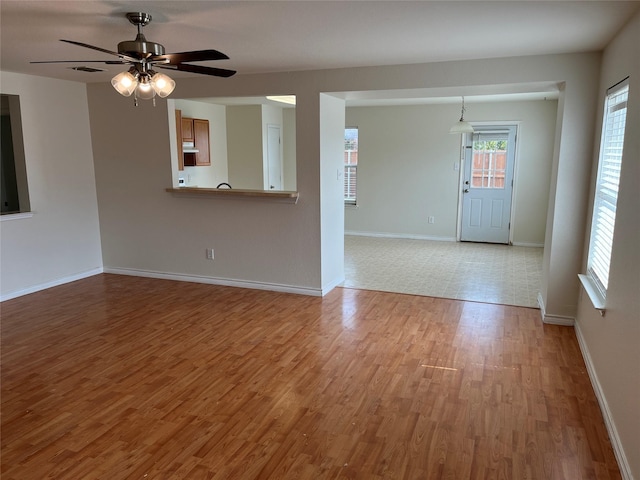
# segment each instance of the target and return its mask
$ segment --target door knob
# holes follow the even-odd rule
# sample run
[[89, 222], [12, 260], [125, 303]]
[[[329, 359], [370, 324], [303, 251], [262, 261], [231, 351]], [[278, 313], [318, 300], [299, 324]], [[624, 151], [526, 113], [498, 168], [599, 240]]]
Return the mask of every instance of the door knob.
[[468, 187], [467, 189], [464, 189], [463, 191], [464, 193], [468, 193], [469, 191]]

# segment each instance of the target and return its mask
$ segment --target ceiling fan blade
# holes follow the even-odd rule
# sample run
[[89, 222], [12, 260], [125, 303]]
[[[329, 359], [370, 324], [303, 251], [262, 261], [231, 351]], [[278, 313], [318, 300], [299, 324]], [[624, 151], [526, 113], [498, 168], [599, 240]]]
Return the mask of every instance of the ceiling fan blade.
[[61, 39], [60, 41], [91, 49], [112, 55], [118, 56], [118, 57], [129, 62], [139, 62], [139, 59], [115, 52], [98, 47], [83, 43], [74, 41]]
[[229, 57], [223, 53], [212, 49], [203, 50], [183, 52], [152, 56], [148, 60], [149, 62], [156, 63], [165, 62], [169, 64], [176, 65], [181, 63], [201, 61], [230, 59]]
[[181, 63], [174, 65], [156, 65], [157, 67], [166, 69], [182, 71], [188, 72], [208, 75], [222, 77], [229, 77], [234, 75], [237, 71], [231, 70], [223, 69], [186, 64]]
[[62, 60], [60, 61], [31, 61], [30, 64], [44, 64], [67, 63], [76, 63], [80, 64], [93, 63], [116, 64], [125, 64], [129, 63], [128, 61], [118, 60], [109, 61], [93, 60]]

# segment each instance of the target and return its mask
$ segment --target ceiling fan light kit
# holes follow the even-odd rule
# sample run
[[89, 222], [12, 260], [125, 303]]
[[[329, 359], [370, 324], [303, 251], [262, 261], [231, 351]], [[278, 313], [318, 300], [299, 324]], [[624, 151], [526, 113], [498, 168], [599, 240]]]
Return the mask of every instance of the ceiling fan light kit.
[[[138, 106], [138, 99], [148, 100], [152, 99], [155, 107], [155, 95], [164, 98], [171, 94], [175, 88], [176, 82], [166, 74], [157, 72], [152, 68], [160, 68], [223, 77], [229, 77], [235, 74], [235, 70], [229, 70], [189, 64], [188, 62], [228, 59], [228, 55], [212, 49], [169, 54], [165, 54], [164, 46], [158, 43], [147, 41], [142, 31], [142, 27], [146, 26], [152, 19], [151, 15], [141, 12], [130, 12], [125, 15], [130, 22], [137, 27], [138, 31], [135, 40], [118, 42], [118, 52], [110, 51], [102, 48], [83, 43], [67, 40], [62, 41], [117, 56], [119, 60], [105, 61], [106, 64], [127, 64], [131, 65], [129, 69], [114, 76], [110, 82], [117, 92], [126, 97], [134, 95], [134, 105]], [[68, 61], [57, 61], [55, 62], [31, 62], [34, 63], [64, 63]]]
[[149, 70], [146, 72], [140, 73], [135, 67], [131, 67], [128, 71], [119, 73], [111, 79], [111, 83], [115, 90], [122, 95], [128, 97], [135, 93], [135, 98], [146, 99], [152, 99], [156, 94], [162, 98], [164, 98], [171, 94], [175, 88], [176, 82], [167, 75]]

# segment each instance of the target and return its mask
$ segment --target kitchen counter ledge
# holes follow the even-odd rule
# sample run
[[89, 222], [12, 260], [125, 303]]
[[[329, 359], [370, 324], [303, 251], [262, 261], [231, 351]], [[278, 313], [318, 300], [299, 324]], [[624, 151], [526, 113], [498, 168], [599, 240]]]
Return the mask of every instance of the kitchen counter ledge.
[[239, 189], [194, 188], [192, 187], [180, 187], [178, 188], [165, 188], [166, 191], [178, 196], [201, 197], [243, 198], [251, 198], [270, 201], [273, 200], [283, 201], [287, 203], [297, 203], [299, 196], [298, 191], [277, 191], [261, 190]]

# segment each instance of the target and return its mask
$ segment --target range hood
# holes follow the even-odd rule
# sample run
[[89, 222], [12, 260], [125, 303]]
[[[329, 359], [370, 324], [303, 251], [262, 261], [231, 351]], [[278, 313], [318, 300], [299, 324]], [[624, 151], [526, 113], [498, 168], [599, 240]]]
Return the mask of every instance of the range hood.
[[199, 150], [195, 148], [194, 142], [183, 142], [183, 153], [199, 153]]

